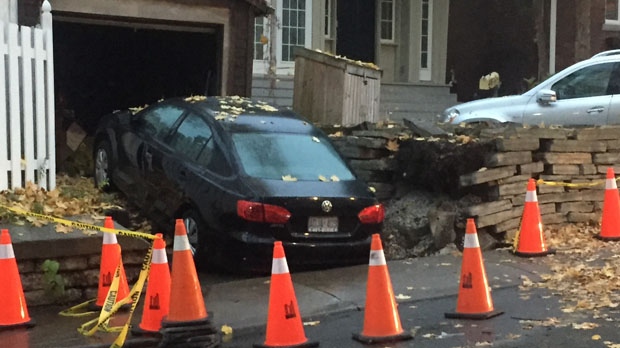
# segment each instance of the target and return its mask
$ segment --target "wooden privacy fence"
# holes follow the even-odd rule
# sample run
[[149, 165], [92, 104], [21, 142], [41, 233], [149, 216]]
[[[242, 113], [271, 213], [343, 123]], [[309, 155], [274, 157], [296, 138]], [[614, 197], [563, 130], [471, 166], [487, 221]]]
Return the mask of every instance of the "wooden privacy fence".
[[49, 190], [55, 188], [55, 132], [52, 19], [50, 4], [47, 0], [43, 2], [41, 14], [41, 27], [33, 28], [0, 21], [0, 85], [0, 190], [22, 187], [29, 181]]

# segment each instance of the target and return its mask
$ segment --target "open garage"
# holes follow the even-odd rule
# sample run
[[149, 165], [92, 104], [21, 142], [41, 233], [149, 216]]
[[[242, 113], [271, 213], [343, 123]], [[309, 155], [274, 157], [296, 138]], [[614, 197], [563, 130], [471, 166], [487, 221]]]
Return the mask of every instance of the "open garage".
[[[82, 0], [54, 0], [52, 4], [54, 39], [55, 88], [58, 123], [65, 125], [73, 119], [89, 132], [94, 128], [98, 118], [107, 113], [120, 108], [144, 105], [163, 98], [189, 94], [228, 95], [249, 96], [251, 91], [254, 18], [270, 12], [265, 0], [95, 0], [86, 2]], [[40, 11], [40, 0], [21, 0], [19, 20], [22, 25], [36, 25]]]
[[138, 106], [151, 103], [159, 99], [187, 95], [216, 95], [220, 93], [221, 27], [207, 26], [167, 25], [143, 23], [113, 22], [100, 22], [89, 20], [68, 20], [56, 19], [54, 23], [55, 77], [57, 108], [65, 119], [62, 123], [67, 124], [73, 118], [87, 131], [92, 131], [101, 116], [116, 109]]

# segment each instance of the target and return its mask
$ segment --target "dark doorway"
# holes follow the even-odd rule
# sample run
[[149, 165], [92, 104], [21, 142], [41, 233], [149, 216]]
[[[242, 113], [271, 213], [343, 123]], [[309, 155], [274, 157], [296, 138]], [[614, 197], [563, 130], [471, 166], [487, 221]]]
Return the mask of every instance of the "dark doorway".
[[344, 56], [351, 59], [371, 62], [375, 61], [375, 0], [347, 0], [337, 2], [337, 54]]
[[55, 84], [57, 107], [69, 112], [81, 126], [90, 133], [95, 129], [99, 117], [114, 110], [149, 104], [163, 98], [192, 95], [218, 95], [220, 88], [218, 30], [215, 28], [207, 31], [174, 31], [121, 26], [111, 26], [55, 21], [54, 26]]

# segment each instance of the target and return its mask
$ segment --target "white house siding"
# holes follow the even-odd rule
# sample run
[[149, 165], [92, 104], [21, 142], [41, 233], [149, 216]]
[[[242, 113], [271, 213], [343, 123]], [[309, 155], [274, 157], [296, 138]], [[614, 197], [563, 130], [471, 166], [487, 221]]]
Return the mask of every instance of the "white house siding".
[[[393, 43], [381, 43], [378, 37], [370, 38], [377, 41], [377, 50], [375, 62], [384, 70], [381, 79], [382, 84], [390, 86], [381, 92], [381, 111], [384, 118], [401, 119], [410, 115], [422, 119], [429, 119], [445, 107], [455, 104], [457, 98], [449, 93], [449, 89], [445, 82], [446, 76], [446, 66], [449, 0], [432, 0], [432, 35], [431, 72], [429, 80], [421, 81], [419, 72], [420, 34], [421, 0], [395, 0], [396, 9], [394, 18], [396, 25], [394, 33], [395, 39]], [[292, 76], [288, 70], [287, 73], [270, 76], [263, 73], [253, 73], [252, 96], [284, 106], [292, 106]], [[312, 49], [318, 49], [329, 52], [334, 52], [338, 45], [337, 41], [324, 37], [325, 12], [324, 2], [320, 0], [313, 0], [312, 5]], [[379, 8], [377, 7], [377, 22], [373, 24], [378, 28]], [[423, 106], [425, 98], [433, 102]], [[416, 93], [416, 98], [411, 98], [411, 93]], [[276, 68], [276, 73], [284, 70]], [[381, 2], [377, 0], [377, 6]]]

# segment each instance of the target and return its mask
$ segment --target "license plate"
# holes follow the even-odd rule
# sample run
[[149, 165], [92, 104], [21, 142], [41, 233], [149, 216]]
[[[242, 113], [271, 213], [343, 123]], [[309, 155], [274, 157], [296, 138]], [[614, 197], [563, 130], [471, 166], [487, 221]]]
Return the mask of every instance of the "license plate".
[[309, 217], [308, 224], [308, 232], [338, 232], [338, 217]]

